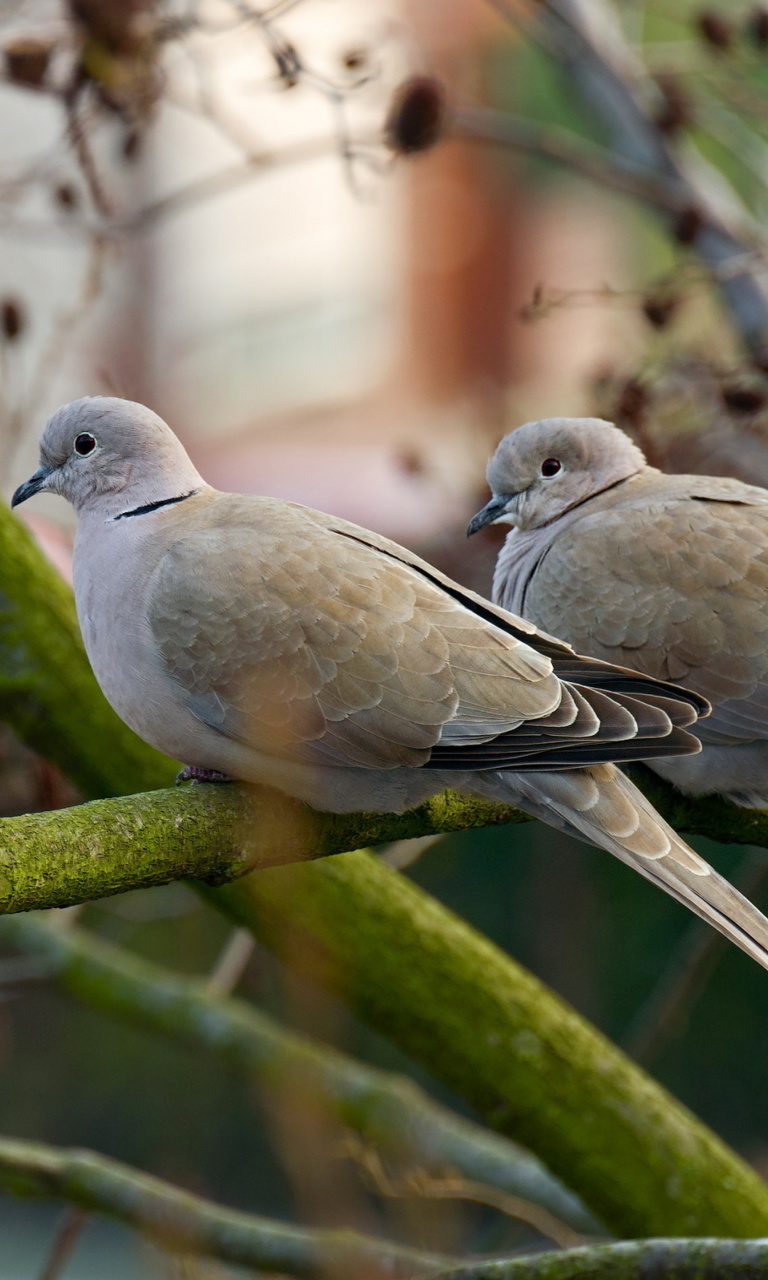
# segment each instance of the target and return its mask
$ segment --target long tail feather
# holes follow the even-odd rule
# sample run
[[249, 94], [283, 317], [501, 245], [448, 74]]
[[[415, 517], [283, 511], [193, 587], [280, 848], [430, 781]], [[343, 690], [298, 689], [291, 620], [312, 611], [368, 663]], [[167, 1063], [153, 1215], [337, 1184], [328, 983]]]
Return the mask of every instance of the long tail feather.
[[[630, 780], [611, 764], [569, 771], [535, 774], [497, 773], [488, 789], [498, 798], [504, 797], [555, 827], [605, 849], [692, 910], [768, 970], [768, 919], [677, 835]], [[483, 787], [492, 781], [487, 774], [482, 781]]]

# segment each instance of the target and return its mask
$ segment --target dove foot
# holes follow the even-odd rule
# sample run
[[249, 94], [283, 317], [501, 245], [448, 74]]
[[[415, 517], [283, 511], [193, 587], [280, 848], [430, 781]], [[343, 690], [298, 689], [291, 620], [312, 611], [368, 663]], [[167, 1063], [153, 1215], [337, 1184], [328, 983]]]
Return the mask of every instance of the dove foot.
[[180, 785], [185, 782], [190, 782], [194, 784], [209, 783], [218, 784], [228, 783], [236, 781], [231, 776], [216, 770], [203, 768], [195, 766], [185, 766], [178, 774], [176, 778], [176, 785]]

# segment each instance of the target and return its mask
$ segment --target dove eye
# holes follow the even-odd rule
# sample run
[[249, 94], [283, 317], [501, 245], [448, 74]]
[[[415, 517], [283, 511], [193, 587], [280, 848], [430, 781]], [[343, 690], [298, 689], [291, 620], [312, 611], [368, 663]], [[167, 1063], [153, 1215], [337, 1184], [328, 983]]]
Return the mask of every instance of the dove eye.
[[541, 475], [546, 478], [554, 477], [561, 469], [561, 462], [554, 458], [547, 458], [541, 465]]
[[89, 433], [81, 433], [76, 438], [74, 444], [75, 452], [80, 456], [88, 456], [95, 449], [97, 442], [95, 437]]

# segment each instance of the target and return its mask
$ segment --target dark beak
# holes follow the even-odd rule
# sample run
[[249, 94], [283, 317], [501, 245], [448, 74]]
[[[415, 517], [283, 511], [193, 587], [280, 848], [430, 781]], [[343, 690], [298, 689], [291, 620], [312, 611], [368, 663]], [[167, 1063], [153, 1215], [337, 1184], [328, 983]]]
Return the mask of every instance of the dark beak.
[[46, 481], [54, 469], [50, 466], [40, 466], [38, 470], [25, 482], [18, 487], [11, 498], [11, 507], [14, 508], [41, 491], [46, 487]]
[[492, 498], [481, 510], [472, 517], [467, 528], [467, 537], [471, 536], [486, 526], [491, 524], [504, 514], [513, 495], [503, 494]]

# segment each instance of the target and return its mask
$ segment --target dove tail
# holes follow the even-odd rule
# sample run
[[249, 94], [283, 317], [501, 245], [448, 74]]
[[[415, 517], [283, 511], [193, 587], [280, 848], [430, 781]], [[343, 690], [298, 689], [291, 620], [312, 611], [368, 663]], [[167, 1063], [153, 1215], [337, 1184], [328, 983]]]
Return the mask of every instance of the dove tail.
[[524, 774], [495, 774], [494, 794], [500, 799], [506, 783], [506, 798], [555, 827], [605, 849], [664, 890], [727, 937], [768, 970], [768, 919], [684, 842], [629, 779], [610, 763], [592, 767], [569, 771], [535, 774], [529, 781]]

